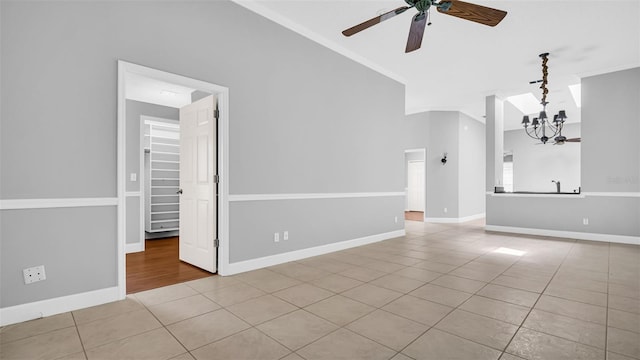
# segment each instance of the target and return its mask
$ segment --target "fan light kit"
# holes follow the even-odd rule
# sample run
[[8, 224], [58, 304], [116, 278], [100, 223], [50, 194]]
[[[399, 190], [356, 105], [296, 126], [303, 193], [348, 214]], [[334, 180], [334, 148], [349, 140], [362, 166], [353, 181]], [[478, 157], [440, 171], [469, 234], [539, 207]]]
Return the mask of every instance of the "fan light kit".
[[496, 26], [506, 16], [507, 12], [479, 5], [456, 0], [441, 1], [437, 2], [433, 0], [404, 0], [409, 6], [402, 6], [347, 29], [342, 32], [345, 36], [349, 37], [370, 27], [403, 13], [411, 8], [415, 8], [418, 12], [413, 18], [410, 29], [405, 52], [408, 53], [420, 48], [426, 25], [431, 25], [431, 22], [427, 22], [430, 12], [431, 7], [435, 7], [438, 12], [471, 21], [490, 26]]
[[542, 110], [537, 118], [534, 118], [531, 122], [531, 128], [529, 125], [530, 122], [528, 114], [523, 117], [522, 124], [527, 135], [535, 139], [540, 140], [542, 144], [546, 144], [552, 137], [555, 145], [562, 145], [566, 142], [580, 142], [581, 138], [575, 138], [569, 139], [562, 135], [562, 130], [564, 123], [567, 118], [565, 110], [560, 110], [558, 114], [554, 115], [553, 121], [549, 121], [546, 112], [546, 107], [548, 103], [546, 99], [548, 92], [547, 86], [548, 82], [548, 67], [547, 65], [549, 53], [545, 53], [538, 55], [542, 60], [542, 72], [543, 76], [542, 80], [531, 81], [530, 84], [541, 82], [542, 96], [541, 104]]

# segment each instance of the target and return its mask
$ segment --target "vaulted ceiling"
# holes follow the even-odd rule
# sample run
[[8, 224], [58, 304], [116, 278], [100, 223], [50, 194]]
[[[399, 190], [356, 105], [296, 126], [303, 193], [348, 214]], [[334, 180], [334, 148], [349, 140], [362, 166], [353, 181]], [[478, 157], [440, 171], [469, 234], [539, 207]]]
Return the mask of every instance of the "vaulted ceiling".
[[[540, 53], [549, 52], [549, 112], [556, 112], [561, 108], [566, 110], [572, 120], [579, 120], [579, 111], [570, 94], [568, 86], [579, 83], [582, 77], [640, 66], [640, 0], [569, 0], [565, 1], [531, 0], [496, 1], [490, 0], [466, 1], [507, 11], [508, 15], [497, 27], [490, 27], [431, 11], [431, 26], [427, 26], [421, 49], [408, 54], [404, 52], [413, 9], [348, 38], [343, 36], [340, 31], [405, 4], [400, 0], [344, 0], [338, 1], [316, 0], [234, 0], [239, 4], [406, 84], [406, 114], [434, 110], [458, 110], [482, 121], [485, 96], [495, 94], [503, 98], [529, 92], [540, 98], [539, 84], [530, 86], [529, 81], [541, 79]], [[512, 112], [507, 114], [505, 128], [519, 127], [520, 117]]]

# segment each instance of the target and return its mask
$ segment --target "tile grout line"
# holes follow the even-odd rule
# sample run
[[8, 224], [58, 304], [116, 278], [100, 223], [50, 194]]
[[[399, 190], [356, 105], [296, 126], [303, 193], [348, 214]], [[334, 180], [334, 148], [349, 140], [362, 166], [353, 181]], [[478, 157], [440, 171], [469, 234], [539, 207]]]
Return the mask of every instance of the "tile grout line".
[[[532, 312], [544, 293], [561, 270], [563, 265], [567, 264], [567, 260], [574, 250], [578, 248], [576, 246], [580, 242], [573, 241], [569, 250], [565, 255], [561, 263], [557, 267], [547, 284], [542, 291], [538, 296], [536, 300], [525, 317], [521, 322], [520, 325], [512, 337], [500, 356], [501, 359], [504, 354], [508, 354], [505, 350], [510, 345], [518, 331], [522, 328], [524, 323]], [[611, 244], [606, 244], [608, 245], [607, 284], [607, 300], [605, 308], [606, 309], [605, 326], [605, 359], [608, 351], [607, 345], [608, 345], [606, 330], [607, 331], [609, 327], [608, 321], [609, 311], [609, 289], [610, 287], [609, 280], [611, 277], [610, 268], [611, 270]], [[451, 272], [455, 271], [460, 268], [476, 260], [481, 257], [490, 253], [490, 251], [482, 253], [462, 264], [455, 267], [448, 272], [447, 273], [443, 273], [431, 281], [425, 282], [421, 286], [431, 283], [445, 275], [449, 275], [459, 277], [464, 279], [479, 281], [475, 279], [471, 279], [461, 276], [455, 275], [451, 275]], [[313, 280], [301, 280], [297, 278], [288, 276], [282, 273], [276, 271], [270, 270], [274, 273], [282, 276], [290, 278], [300, 282], [300, 284], [292, 285], [288, 287], [270, 292], [265, 292], [263, 296], [270, 295], [283, 301], [289, 303], [287, 300], [277, 297], [274, 293], [302, 284], [307, 284], [311, 286], [316, 286], [316, 285], [309, 283]], [[402, 350], [398, 351], [394, 349], [389, 348], [394, 351], [396, 355], [401, 354], [402, 351], [412, 343], [427, 332], [433, 328], [445, 318], [452, 312], [456, 310], [467, 311], [459, 308], [466, 303], [470, 299], [467, 299], [457, 306], [455, 307], [440, 320], [430, 327], [424, 332], [402, 349]], [[359, 333], [346, 328], [348, 325], [366, 316], [372, 312], [370, 312], [344, 325], [333, 324], [338, 326], [337, 329], [301, 347], [300, 349], [305, 347], [331, 334], [340, 329], [344, 329], [351, 332], [368, 339], [368, 337]], [[476, 294], [488, 285], [497, 278], [503, 274], [514, 266], [521, 262], [521, 258], [513, 263], [508, 267], [501, 273], [488, 282], [482, 287], [474, 293], [471, 293], [471, 296], [475, 296], [484, 297], [484, 296]], [[256, 327], [260, 324], [254, 325], [248, 324], [249, 328], [242, 330], [230, 335], [212, 342], [208, 344], [202, 345], [205, 346], [214, 343], [248, 330], [252, 328], [262, 333], [261, 330]], [[412, 266], [416, 264], [410, 265], [398, 264], [394, 262], [389, 262], [391, 263], [403, 266], [403, 268], [395, 271], [391, 272], [384, 271], [385, 275], [380, 276], [382, 277], [397, 273], [398, 271], [402, 271], [404, 269], [411, 268], [422, 269]], [[74, 315], [72, 312], [70, 312], [72, 316], [74, 322], [74, 326], [76, 329], [76, 333], [78, 334], [85, 357], [87, 356], [82, 339], [80, 336], [78, 325]], [[327, 289], [323, 289], [332, 293], [332, 295], [328, 297], [307, 305], [308, 306], [334, 296], [339, 295], [344, 292], [351, 290], [349, 289], [345, 290], [340, 293], [336, 293]], [[172, 324], [165, 325], [161, 322], [158, 319], [152, 311], [145, 305], [141, 303], [155, 318], [159, 321], [160, 325], [168, 331], [167, 326]], [[388, 312], [381, 308], [392, 302], [398, 299], [398, 297], [384, 304], [379, 307], [374, 306], [374, 311], [381, 310], [379, 311]], [[490, 348], [493, 347], [482, 344], [476, 342], [472, 340], [467, 339], [458, 335], [452, 334], [454, 336], [459, 337], [468, 341]], [[409, 296], [416, 297], [410, 294], [414, 289], [408, 292], [398, 291], [397, 292], [401, 294], [400, 297], [405, 296]], [[304, 308], [298, 306], [294, 304], [291, 304], [298, 309], [292, 311], [302, 310], [306, 312], [310, 312]], [[350, 266], [356, 267], [364, 269], [369, 269], [365, 266], [361, 265], [356, 265], [350, 264]], [[286, 357], [294, 353], [299, 356], [295, 351], [290, 349], [282, 344], [287, 350], [288, 348], [291, 352], [284, 357]], [[468, 243], [471, 244], [469, 245], [478, 243], [484, 240], [482, 239], [478, 239]], [[375, 281], [381, 277], [379, 277], [362, 283], [370, 284]], [[458, 251], [460, 249], [447, 249], [446, 253], [450, 253]], [[265, 321], [266, 322], [273, 320], [291, 313], [291, 312], [277, 316], [276, 318]], [[370, 338], [370, 340], [386, 348], [388, 348], [388, 346], [382, 344]], [[411, 257], [402, 255], [402, 253], [394, 253], [394, 256], [402, 256], [414, 259]], [[237, 280], [241, 283], [245, 283], [247, 286], [255, 287], [252, 285], [242, 280]], [[569, 301], [575, 301], [579, 303], [583, 303], [584, 302], [574, 300], [557, 297], [558, 298]], [[421, 237], [428, 237], [429, 233], [424, 235], [416, 236], [415, 240]], [[515, 288], [509, 287], [511, 286], [499, 285], [505, 287], [519, 290], [524, 291], [528, 291], [521, 289]], [[491, 319], [491, 317], [480, 314], [476, 314], [472, 312], [473, 314]], [[188, 354], [192, 353], [185, 348], [180, 341], [176, 339], [183, 347]], [[378, 261], [384, 261], [386, 260], [372, 258], [373, 262]], [[313, 315], [331, 323], [332, 322], [325, 319], [320, 316], [313, 314]], [[204, 296], [202, 292], [192, 288], [198, 294]], [[138, 334], [132, 336], [143, 334], [157, 329], [153, 329], [148, 331]], [[209, 300], [218, 305], [214, 300], [207, 297], [205, 297]], [[332, 274], [340, 275], [339, 272], [329, 272]], [[570, 315], [566, 317], [572, 318], [578, 320], [587, 321], [580, 319], [571, 317]], [[581, 343], [570, 339], [565, 339], [567, 340], [576, 343]], [[351, 300], [361, 303], [360, 301], [355, 299], [349, 298]], [[221, 309], [228, 311], [226, 307], [221, 306]], [[424, 261], [431, 261], [433, 260], [421, 259], [419, 260]], [[551, 336], [555, 336], [561, 338], [565, 338], [555, 335], [547, 334]], [[396, 290], [381, 287], [392, 291], [397, 291]], [[362, 284], [350, 288], [352, 289], [362, 285]], [[267, 334], [263, 333], [267, 337], [272, 338]], [[461, 291], [461, 290], [450, 288], [456, 291]], [[248, 299], [242, 302], [250, 301], [252, 299]], [[595, 306], [599, 305], [588, 304], [590, 303], [584, 303], [590, 305]], [[490, 263], [486, 263], [490, 265], [494, 265], [496, 264]], [[364, 303], [362, 303], [370, 307], [371, 305]], [[424, 269], [423, 270], [432, 271], [434, 270]], [[423, 298], [422, 300], [432, 302]], [[212, 312], [211, 311], [199, 315], [201, 315]], [[404, 318], [403, 316], [394, 314], [395, 315]], [[97, 319], [93, 321], [99, 321], [102, 319]], [[448, 332], [443, 330], [438, 329], [439, 331]], [[561, 316], [565, 316], [567, 315], [556, 314]], [[492, 299], [498, 301], [504, 301], [502, 300]], [[175, 338], [170, 331], [168, 332]], [[358, 255], [361, 256], [368, 257], [365, 255]], [[373, 286], [377, 286], [379, 285], [371, 284]], [[547, 295], [551, 297], [556, 297], [551, 295]], [[247, 322], [241, 319], [240, 320], [246, 323]], [[181, 321], [189, 319], [190, 318], [185, 319], [179, 321]], [[273, 340], [280, 344], [277, 340]], [[236, 317], [236, 314], [231, 313]], [[198, 315], [189, 318], [197, 317]], [[501, 320], [494, 319], [494, 320], [501, 321]], [[546, 333], [547, 332], [540, 332], [546, 334]], [[442, 230], [443, 232], [448, 230]], [[321, 270], [321, 268], [315, 268]], [[396, 275], [399, 276], [404, 276], [402, 275]], [[632, 314], [636, 313], [630, 312]], [[590, 345], [582, 344], [588, 346]], [[231, 306], [236, 304], [232, 304]], [[219, 310], [217, 309], [213, 311]]]
[[545, 287], [538, 296], [538, 297], [522, 321], [518, 328], [509, 341], [503, 350], [503, 354], [504, 354], [513, 341], [513, 340], [521, 329], [531, 313], [546, 290], [551, 283], [562, 266], [571, 252], [575, 247], [577, 241], [573, 241], [571, 246], [563, 258], [563, 259], [556, 269], [556, 270], [549, 281]]
[[[362, 334], [357, 333], [347, 328], [348, 325], [353, 323], [374, 312], [377, 310], [383, 311], [389, 313], [389, 312], [381, 308], [385, 306], [403, 296], [408, 295], [408, 293], [397, 292], [403, 294], [399, 297], [393, 299], [379, 307], [372, 306], [374, 309], [374, 310], [363, 315], [343, 325], [339, 325], [334, 323], [329, 320], [315, 314], [311, 313], [312, 315], [317, 316], [326, 321], [338, 326], [338, 328], [311, 342], [306, 344], [301, 348], [303, 348], [312, 344], [320, 340], [341, 329], [352, 332], [357, 335], [365, 338], [379, 345], [389, 349], [395, 352], [394, 356], [402, 352], [408, 345], [404, 347], [399, 351], [391, 348], [381, 343]], [[354, 288], [356, 288], [365, 284], [368, 284], [376, 280], [381, 277], [391, 274], [396, 273], [394, 272], [390, 273], [386, 273], [386, 274], [368, 281], [349, 289], [342, 291], [344, 292], [348, 291]], [[465, 265], [470, 262], [490, 252], [486, 252], [479, 255], [465, 263], [451, 270], [453, 271], [460, 267]], [[413, 343], [417, 339], [433, 327], [433, 325], [419, 335], [411, 342], [409, 344]], [[348, 299], [361, 303], [370, 307], [371, 305], [362, 302], [356, 299], [353, 299], [347, 296]], [[281, 317], [291, 313], [291, 312], [281, 315], [273, 319], [267, 320], [265, 322], [274, 320]], [[303, 308], [301, 308], [294, 304], [293, 305], [304, 311], [309, 312]], [[443, 318], [456, 309], [457, 307], [452, 309], [449, 313], [446, 314]], [[362, 265], [353, 265], [361, 268], [365, 266]], [[310, 282], [302, 282], [312, 286], [316, 286], [308, 283]], [[330, 297], [342, 294], [340, 293], [336, 293]], [[384, 261], [379, 259], [374, 259], [374, 261]], [[280, 344], [286, 347], [284, 348], [290, 349], [283, 344]], [[447, 274], [443, 274], [437, 278], [443, 276]], [[282, 300], [288, 303], [285, 299], [280, 299]], [[411, 266], [406, 266], [402, 269], [409, 267]], [[373, 284], [369, 284], [373, 286], [378, 286]], [[317, 301], [319, 302], [327, 298]], [[256, 330], [261, 331], [257, 327]], [[268, 334], [264, 334], [266, 335], [272, 338]], [[400, 316], [392, 313], [391, 314], [398, 316]], [[354, 279], [360, 281], [362, 280], [356, 279]], [[395, 290], [387, 289], [389, 290], [393, 291]], [[431, 281], [436, 280], [435, 278]], [[311, 303], [307, 306], [312, 305]], [[419, 323], [423, 326], [424, 324]], [[403, 270], [400, 269], [396, 271]], [[282, 274], [280, 275], [287, 276]], [[281, 290], [288, 289], [286, 288]], [[428, 284], [428, 282], [424, 284]], [[251, 284], [247, 284], [251, 286]], [[380, 288], [386, 289], [382, 287]], [[298, 355], [296, 351], [295, 351], [297, 355]], [[296, 286], [298, 285], [293, 285]], [[343, 296], [345, 295], [340, 295]], [[407, 319], [410, 320], [412, 319]], [[467, 340], [469, 339], [464, 339]]]
[[[156, 314], [151, 311], [148, 306], [141, 302], [139, 302], [156, 320], [161, 325], [163, 329], [169, 333], [177, 342], [181, 346], [182, 346], [184, 350], [192, 356], [191, 351], [172, 333], [167, 327], [156, 315]], [[197, 290], [196, 291], [197, 293], [201, 295]], [[206, 314], [214, 311], [211, 311], [204, 314]], [[191, 288], [188, 284], [187, 287]], [[164, 302], [166, 303], [170, 302], [169, 300], [168, 302]], [[151, 331], [155, 330], [154, 328], [153, 330], [149, 330]], [[159, 305], [161, 304], [157, 304], [155, 305]], [[208, 299], [211, 301], [213, 300]], [[160, 303], [163, 304], [165, 303]], [[176, 322], [177, 323], [180, 321]], [[167, 324], [170, 325], [172, 324]]]
[[77, 322], [73, 313], [73, 311], [71, 311], [69, 312], [73, 320], [75, 329], [79, 339], [85, 359], [88, 359], [88, 357], [84, 343], [80, 334], [79, 331]]
[[[399, 353], [405, 354], [401, 352], [405, 350], [421, 337], [425, 335], [430, 330], [435, 328], [438, 324], [452, 313], [457, 310], [472, 297], [489, 284], [490, 283], [486, 283], [483, 287], [479, 289], [474, 293], [467, 299], [456, 306], [439, 320], [418, 336], [401, 349]], [[479, 255], [465, 263], [456, 267], [452, 269], [447, 273], [442, 275], [447, 275], [461, 267], [468, 264], [473, 261], [491, 252], [488, 251]], [[477, 344], [493, 349], [497, 351], [500, 351], [484, 344], [479, 343], [473, 340], [468, 339], [441, 329], [435, 329], [446, 333]], [[513, 263], [513, 264], [503, 271], [503, 273], [513, 266], [517, 261]], [[454, 290], [464, 292], [460, 290], [456, 289], [451, 289]], [[437, 280], [441, 276], [431, 281]], [[464, 311], [463, 308], [459, 310]], [[454, 274], [450, 276], [455, 276]], [[424, 299], [422, 300], [429, 301]], [[496, 276], [494, 279], [498, 277]], [[428, 284], [430, 283], [432, 282], [428, 282]], [[478, 315], [480, 314], [475, 314]], [[517, 329], [516, 332], [517, 334]], [[514, 335], [515, 337], [515, 332]]]

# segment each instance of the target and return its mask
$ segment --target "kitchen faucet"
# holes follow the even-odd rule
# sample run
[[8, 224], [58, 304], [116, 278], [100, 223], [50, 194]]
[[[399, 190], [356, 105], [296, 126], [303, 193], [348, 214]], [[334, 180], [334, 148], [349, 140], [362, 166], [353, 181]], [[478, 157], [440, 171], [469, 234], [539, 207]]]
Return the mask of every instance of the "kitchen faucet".
[[556, 184], [557, 192], [558, 193], [560, 193], [561, 189], [560, 191], [560, 187], [561, 185], [559, 179], [558, 181], [554, 180], [551, 181]]

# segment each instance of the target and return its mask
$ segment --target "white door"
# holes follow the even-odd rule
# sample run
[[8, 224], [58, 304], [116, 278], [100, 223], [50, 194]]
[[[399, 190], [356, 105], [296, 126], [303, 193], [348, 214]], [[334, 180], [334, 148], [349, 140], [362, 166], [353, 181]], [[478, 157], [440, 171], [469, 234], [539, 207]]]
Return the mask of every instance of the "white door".
[[215, 109], [217, 98], [212, 95], [195, 102], [180, 109], [180, 188], [182, 192], [180, 198], [179, 241], [179, 258], [183, 261], [211, 272], [215, 272], [217, 264], [215, 244], [217, 215], [216, 210], [216, 184], [214, 180], [217, 158]]
[[408, 161], [408, 206], [410, 211], [425, 211], [425, 174], [424, 161]]

